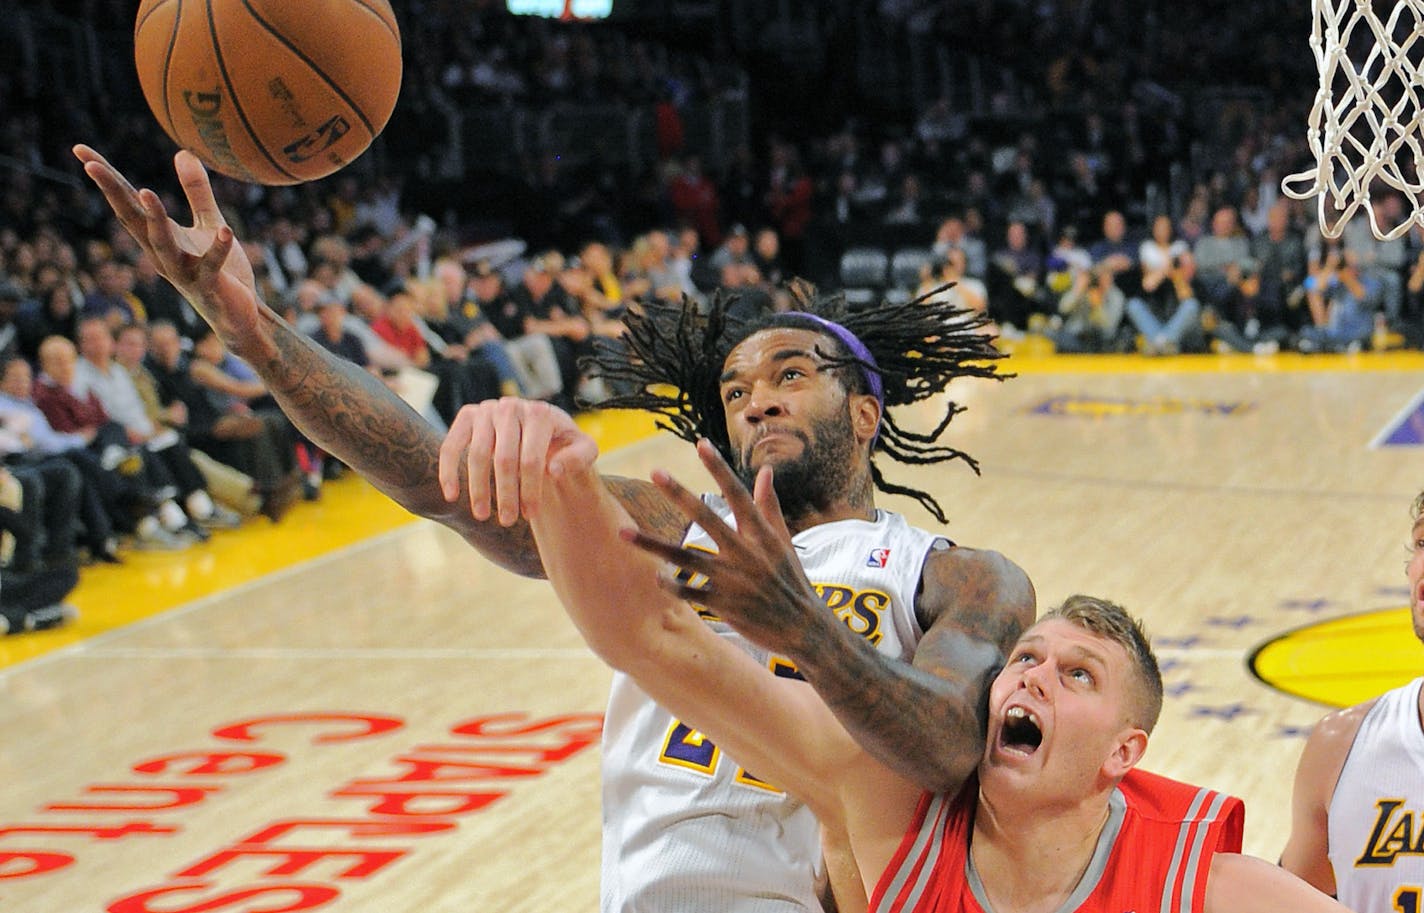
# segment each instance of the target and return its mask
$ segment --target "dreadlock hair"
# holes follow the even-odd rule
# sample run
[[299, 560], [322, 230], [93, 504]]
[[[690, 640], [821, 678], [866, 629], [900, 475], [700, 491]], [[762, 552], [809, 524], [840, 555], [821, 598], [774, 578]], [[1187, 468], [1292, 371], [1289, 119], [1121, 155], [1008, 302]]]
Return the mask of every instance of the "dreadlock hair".
[[961, 459], [978, 474], [978, 462], [955, 448], [936, 443], [952, 418], [964, 408], [948, 401], [943, 417], [926, 433], [901, 427], [889, 409], [922, 401], [942, 392], [953, 378], [967, 376], [1004, 380], [993, 362], [1003, 356], [979, 330], [989, 322], [984, 315], [933, 298], [940, 288], [909, 302], [851, 309], [842, 294], [818, 295], [806, 285], [793, 283], [789, 289], [800, 310], [844, 326], [862, 342], [876, 363], [872, 365], [859, 358], [816, 321], [801, 315], [773, 311], [766, 305], [770, 298], [751, 299], [719, 289], [704, 312], [686, 298], [679, 304], [650, 301], [629, 307], [620, 344], [601, 339], [586, 364], [615, 389], [632, 389], [601, 402], [601, 407], [645, 410], [659, 415], [658, 426], [691, 443], [705, 436], [730, 463], [734, 463], [719, 382], [726, 358], [736, 346], [758, 331], [774, 328], [808, 329], [823, 336], [815, 350], [851, 393], [870, 394], [865, 372], [876, 371], [883, 381], [884, 399], [880, 429], [872, 446], [871, 472], [874, 485], [885, 493], [912, 497], [942, 523], [947, 519], [938, 502], [926, 492], [887, 481], [873, 457], [878, 450], [899, 463], [921, 465]]

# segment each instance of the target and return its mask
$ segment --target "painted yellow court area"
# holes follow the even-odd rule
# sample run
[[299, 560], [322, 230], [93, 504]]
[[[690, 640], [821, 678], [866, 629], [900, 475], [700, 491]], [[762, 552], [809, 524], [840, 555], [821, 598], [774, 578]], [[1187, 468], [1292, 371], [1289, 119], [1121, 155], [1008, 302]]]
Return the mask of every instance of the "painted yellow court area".
[[[83, 568], [80, 585], [69, 600], [81, 610], [79, 621], [63, 628], [0, 639], [0, 669], [33, 658], [221, 592], [228, 591], [413, 522], [417, 519], [358, 477], [349, 476], [326, 485], [318, 502], [298, 504], [276, 525], [261, 517], [247, 521], [240, 530], [215, 533], [211, 541], [179, 553], [125, 551], [123, 566], [99, 565]], [[603, 412], [578, 416], [579, 424], [599, 441], [604, 453], [651, 435], [656, 431], [652, 418], [644, 414]]]
[[1286, 693], [1330, 706], [1341, 707], [1356, 704], [1413, 680], [1424, 667], [1424, 646], [1412, 636], [1409, 610], [1406, 606], [1321, 621], [1286, 633], [1262, 645], [1250, 659], [1251, 670], [1264, 681]]

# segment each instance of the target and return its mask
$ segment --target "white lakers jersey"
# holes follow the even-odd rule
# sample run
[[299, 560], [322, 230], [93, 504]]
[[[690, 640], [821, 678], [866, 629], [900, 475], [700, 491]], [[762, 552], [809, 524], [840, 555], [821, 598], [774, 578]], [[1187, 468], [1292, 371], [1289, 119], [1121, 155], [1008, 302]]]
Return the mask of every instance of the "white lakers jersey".
[[1349, 751], [1328, 807], [1328, 853], [1335, 875], [1338, 900], [1357, 913], [1422, 913], [1421, 893], [1424, 889], [1424, 731], [1421, 727], [1419, 705], [1422, 678], [1383, 695], [1366, 714]]
[[[737, 763], [709, 741], [651, 701], [628, 676], [615, 673], [603, 736], [603, 913], [777, 913], [820, 910], [816, 887], [822, 867], [818, 825], [809, 810]], [[900, 515], [878, 510], [873, 521], [849, 520], [819, 525], [795, 535], [793, 542], [808, 578], [830, 610], [886, 654], [907, 659], [922, 635], [913, 606], [925, 558], [932, 549], [950, 547], [946, 540], [908, 525]], [[791, 664], [748, 642], [726, 624], [704, 612], [709, 626], [779, 674], [795, 675]], [[686, 545], [716, 550], [710, 538], [694, 525], [684, 540]], [[729, 523], [734, 522], [722, 498], [708, 495], [703, 499]]]

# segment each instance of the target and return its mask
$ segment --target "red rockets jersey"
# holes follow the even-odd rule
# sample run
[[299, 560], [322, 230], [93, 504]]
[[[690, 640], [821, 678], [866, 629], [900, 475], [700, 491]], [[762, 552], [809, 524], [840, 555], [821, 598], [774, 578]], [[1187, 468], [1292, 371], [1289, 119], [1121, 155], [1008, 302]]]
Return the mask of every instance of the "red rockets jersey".
[[[1089, 866], [1060, 913], [1146, 913], [1201, 913], [1212, 854], [1219, 852], [1240, 853], [1244, 821], [1244, 804], [1236, 798], [1135, 769], [1124, 778], [1110, 797], [1110, 813]], [[921, 800], [908, 832], [875, 890], [870, 907], [872, 913], [993, 913], [968, 853], [978, 792], [977, 779], [973, 779], [955, 796], [927, 793]]]

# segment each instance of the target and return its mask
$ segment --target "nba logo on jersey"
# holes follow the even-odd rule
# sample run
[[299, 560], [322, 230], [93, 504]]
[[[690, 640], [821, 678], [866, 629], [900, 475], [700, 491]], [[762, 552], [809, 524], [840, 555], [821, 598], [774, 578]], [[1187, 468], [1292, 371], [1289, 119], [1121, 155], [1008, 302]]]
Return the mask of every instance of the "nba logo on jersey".
[[883, 568], [887, 566], [890, 553], [890, 548], [877, 548], [871, 550], [868, 556], [866, 564], [867, 567]]

